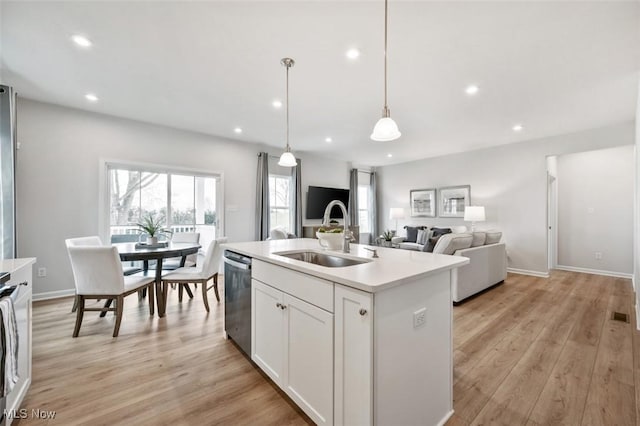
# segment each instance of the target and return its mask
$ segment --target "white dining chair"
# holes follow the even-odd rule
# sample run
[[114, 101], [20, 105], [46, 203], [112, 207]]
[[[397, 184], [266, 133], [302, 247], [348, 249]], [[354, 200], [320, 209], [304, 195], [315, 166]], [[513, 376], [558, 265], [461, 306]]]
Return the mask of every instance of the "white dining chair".
[[[171, 242], [176, 243], [199, 243], [200, 237], [200, 232], [179, 232], [172, 235]], [[162, 270], [174, 270], [180, 268], [181, 258], [171, 258], [163, 260]], [[187, 256], [185, 262], [184, 267], [192, 267], [196, 265], [197, 261], [197, 253]]]
[[[103, 246], [102, 242], [99, 236], [90, 236], [86, 237], [81, 237], [66, 239], [65, 242], [67, 249], [70, 247], [85, 246]], [[78, 304], [77, 296], [74, 300], [74, 303], [71, 312], [76, 312]]]
[[[144, 288], [148, 288], [150, 316], [154, 315], [154, 285], [155, 281], [153, 277], [133, 276], [124, 276], [121, 261], [116, 247], [110, 246], [69, 246], [68, 250], [74, 277], [78, 304], [76, 320], [73, 337], [78, 336], [85, 311], [97, 311], [101, 312], [114, 311], [116, 315], [113, 337], [118, 337], [124, 306], [124, 297]], [[85, 299], [104, 299], [115, 299], [115, 307], [85, 308]]]
[[[179, 291], [182, 292], [182, 287], [192, 283], [195, 285], [200, 284], [202, 288], [202, 292], [205, 309], [209, 312], [210, 310], [208, 301], [207, 292], [210, 288], [214, 289], [215, 295], [218, 302], [220, 301], [218, 286], [218, 272], [222, 255], [222, 251], [221, 244], [226, 243], [228, 238], [222, 237], [211, 242], [208, 247], [202, 265], [194, 267], [185, 267], [179, 268], [168, 274], [163, 276], [162, 280], [164, 284], [163, 287], [165, 292], [164, 296], [166, 301], [168, 284], [178, 284], [180, 287]], [[208, 288], [207, 283], [213, 279], [213, 285]]]

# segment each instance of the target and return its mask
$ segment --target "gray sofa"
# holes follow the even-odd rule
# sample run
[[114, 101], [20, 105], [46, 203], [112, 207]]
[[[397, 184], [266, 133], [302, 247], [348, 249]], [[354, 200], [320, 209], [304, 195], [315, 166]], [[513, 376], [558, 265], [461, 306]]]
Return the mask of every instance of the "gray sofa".
[[[466, 226], [451, 226], [452, 233], [445, 234], [439, 237], [433, 248], [433, 253], [466, 257], [470, 259], [470, 263], [452, 271], [452, 294], [453, 302], [457, 303], [486, 289], [504, 281], [507, 275], [506, 244], [501, 242], [502, 233], [498, 231], [490, 231], [466, 232]], [[397, 239], [395, 243], [400, 248], [411, 250], [423, 250], [426, 246], [421, 242], [411, 242], [401, 241]]]

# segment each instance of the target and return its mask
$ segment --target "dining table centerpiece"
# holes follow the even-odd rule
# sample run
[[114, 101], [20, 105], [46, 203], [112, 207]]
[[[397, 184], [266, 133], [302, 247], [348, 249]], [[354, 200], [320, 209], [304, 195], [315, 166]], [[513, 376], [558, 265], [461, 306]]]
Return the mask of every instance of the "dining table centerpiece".
[[163, 235], [168, 235], [173, 234], [171, 230], [165, 228], [163, 224], [164, 220], [163, 216], [157, 217], [152, 213], [150, 213], [143, 217], [141, 221], [136, 224], [141, 232], [142, 233], [147, 235], [146, 243], [149, 245], [158, 245], [158, 236]]

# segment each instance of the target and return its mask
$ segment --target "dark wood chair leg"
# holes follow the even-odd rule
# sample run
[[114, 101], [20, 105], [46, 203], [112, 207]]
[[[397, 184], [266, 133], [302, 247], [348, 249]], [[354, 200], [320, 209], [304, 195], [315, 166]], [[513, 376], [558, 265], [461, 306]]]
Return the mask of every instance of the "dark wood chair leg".
[[84, 297], [80, 295], [76, 296], [77, 305], [76, 320], [75, 327], [73, 333], [73, 338], [78, 337], [79, 332], [83, 318], [84, 310]]
[[193, 293], [192, 293], [188, 283], [183, 284], [185, 290], [190, 298], [193, 299], [194, 296]]
[[78, 305], [78, 297], [77, 294], [74, 298], [74, 303], [71, 312], [76, 312]]
[[99, 316], [101, 317], [105, 317], [108, 311], [106, 309], [109, 308], [113, 300], [111, 299], [107, 299], [107, 300], [105, 303], [104, 308], [105, 310], [102, 311]]
[[153, 316], [155, 308], [154, 307], [155, 302], [154, 299], [154, 290], [155, 284], [153, 283], [148, 286], [148, 290], [149, 306], [150, 316]]
[[218, 302], [220, 302], [220, 298], [218, 290], [218, 273], [216, 273], [213, 277], [213, 287], [216, 298]]
[[116, 320], [113, 335], [113, 337], [117, 337], [118, 335], [123, 313], [123, 304], [124, 298], [121, 294], [120, 296], [117, 296], [116, 303]]
[[178, 296], [179, 302], [182, 302], [183, 298], [184, 289], [184, 285], [182, 284], [178, 284]]
[[200, 284], [202, 288], [202, 292], [204, 304], [207, 312], [209, 312], [210, 311], [207, 294], [207, 282], [205, 281], [198, 283]]

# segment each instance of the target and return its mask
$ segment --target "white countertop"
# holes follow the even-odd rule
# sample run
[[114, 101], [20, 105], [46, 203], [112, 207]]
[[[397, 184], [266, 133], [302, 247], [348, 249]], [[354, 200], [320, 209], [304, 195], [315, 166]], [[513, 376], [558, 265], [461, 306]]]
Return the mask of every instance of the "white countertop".
[[13, 273], [19, 269], [25, 266], [33, 264], [36, 262], [36, 258], [19, 258], [17, 259], [8, 259], [0, 260], [0, 272], [4, 272]]
[[[221, 245], [224, 248], [257, 259], [365, 291], [372, 293], [378, 292], [424, 276], [459, 267], [469, 263], [469, 259], [461, 256], [453, 256], [398, 249], [352, 244], [350, 248], [351, 254], [346, 254], [341, 251], [323, 250], [316, 239], [288, 239], [257, 242], [229, 243]], [[275, 252], [291, 251], [294, 250], [312, 250], [346, 257], [367, 259], [371, 262], [345, 267], [326, 267], [292, 259], [273, 254]], [[380, 258], [372, 259], [372, 254], [363, 247], [375, 248]]]

